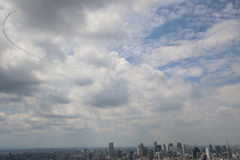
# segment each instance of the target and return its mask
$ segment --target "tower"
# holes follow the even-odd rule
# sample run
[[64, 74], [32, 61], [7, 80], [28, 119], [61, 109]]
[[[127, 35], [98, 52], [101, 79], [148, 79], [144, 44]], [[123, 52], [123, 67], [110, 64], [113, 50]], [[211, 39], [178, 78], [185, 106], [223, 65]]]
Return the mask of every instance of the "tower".
[[211, 154], [213, 152], [211, 143], [209, 141], [209, 150]]
[[142, 142], [138, 147], [137, 149], [138, 151], [138, 155], [141, 157], [143, 157], [144, 151], [144, 146]]
[[111, 159], [113, 158], [113, 151], [114, 149], [113, 142], [110, 142], [109, 145], [108, 152], [110, 160]]
[[228, 160], [230, 160], [232, 157], [232, 155], [229, 144], [226, 138], [226, 147]]
[[207, 159], [211, 160], [210, 159], [210, 157], [209, 148], [205, 148]]
[[157, 142], [154, 142], [153, 153], [153, 155], [155, 155], [157, 150]]
[[183, 157], [186, 153], [186, 149], [187, 151], [186, 144], [182, 144], [182, 151]]

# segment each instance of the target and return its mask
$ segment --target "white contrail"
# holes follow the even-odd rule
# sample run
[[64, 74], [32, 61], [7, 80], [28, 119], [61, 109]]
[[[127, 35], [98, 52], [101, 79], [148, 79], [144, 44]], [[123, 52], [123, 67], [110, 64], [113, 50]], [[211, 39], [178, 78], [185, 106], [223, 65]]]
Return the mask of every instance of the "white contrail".
[[[33, 57], [48, 63], [54, 64], [54, 65], [56, 64], [51, 61], [50, 60], [39, 57], [33, 54], [32, 54], [24, 49], [20, 47], [11, 40], [7, 35], [5, 31], [5, 25], [6, 21], [11, 14], [17, 11], [15, 10], [13, 11], [8, 14], [3, 22], [2, 29], [3, 27], [3, 33], [5, 37], [9, 42], [20, 50]], [[68, 65], [62, 64], [58, 64], [56, 65], [60, 65], [64, 67], [73, 69], [77, 69], [77, 68], [66, 66]]]
[[13, 45], [19, 49], [23, 51], [27, 54], [38, 59], [46, 61], [46, 60], [40, 57], [38, 57], [30, 53], [17, 45], [11, 41], [11, 38], [10, 40], [5, 31], [5, 25], [6, 21], [11, 14], [17, 11], [15, 10], [11, 12], [6, 16], [6, 17], [3, 23], [2, 29], [3, 27], [3, 33], [6, 39]]

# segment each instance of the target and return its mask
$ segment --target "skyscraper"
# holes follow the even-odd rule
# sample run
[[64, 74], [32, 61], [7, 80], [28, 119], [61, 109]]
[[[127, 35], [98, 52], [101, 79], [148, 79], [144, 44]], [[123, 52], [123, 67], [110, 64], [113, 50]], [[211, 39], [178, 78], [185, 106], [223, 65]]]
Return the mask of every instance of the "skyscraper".
[[154, 156], [155, 155], [157, 150], [157, 142], [154, 142], [153, 151]]
[[167, 151], [173, 151], [173, 144], [171, 143], [169, 143], [167, 147], [168, 148]]
[[117, 158], [121, 158], [121, 150], [118, 150], [117, 154]]
[[229, 144], [226, 138], [226, 147], [228, 160], [230, 160], [232, 157], [232, 155]]
[[207, 159], [211, 160], [210, 159], [210, 157], [209, 148], [205, 148], [206, 152]]
[[157, 151], [155, 152], [161, 151], [161, 145], [157, 145]]
[[140, 145], [138, 145], [137, 151], [139, 156], [142, 157], [143, 157], [144, 150], [144, 146], [142, 142]]
[[219, 146], [215, 146], [215, 148], [216, 156], [220, 156], [218, 155], [222, 154], [221, 149], [221, 147]]
[[212, 146], [210, 142], [209, 143], [209, 149], [210, 153], [213, 153]]
[[166, 146], [167, 145], [163, 144], [163, 150], [167, 151], [166, 150]]
[[178, 149], [182, 149], [182, 145], [181, 142], [177, 142], [177, 147]]
[[226, 145], [222, 145], [222, 152], [226, 152], [227, 150], [226, 149]]
[[111, 159], [113, 158], [113, 151], [114, 149], [113, 142], [110, 142], [109, 145], [108, 152], [110, 160]]
[[183, 157], [186, 153], [186, 149], [187, 151], [186, 144], [182, 144], [182, 151]]

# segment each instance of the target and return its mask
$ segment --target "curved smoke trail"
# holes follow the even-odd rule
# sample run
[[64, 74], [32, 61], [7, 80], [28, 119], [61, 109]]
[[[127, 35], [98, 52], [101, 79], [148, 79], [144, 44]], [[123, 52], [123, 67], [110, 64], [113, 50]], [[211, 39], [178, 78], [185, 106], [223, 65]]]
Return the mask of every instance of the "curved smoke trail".
[[27, 54], [38, 59], [46, 61], [46, 60], [40, 57], [38, 57], [30, 53], [17, 45], [13, 42], [11, 40], [7, 35], [5, 31], [5, 25], [6, 21], [11, 14], [17, 11], [15, 10], [13, 11], [8, 14], [3, 22], [3, 27], [2, 25], [3, 31], [3, 33], [6, 39], [13, 45], [19, 49], [23, 51]]
[[[15, 10], [11, 12], [6, 16], [6, 17], [3, 22], [2, 29], [4, 30], [2, 30], [5, 37], [10, 43], [20, 50], [33, 57], [43, 61], [49, 63], [56, 65], [56, 63], [54, 63], [49, 60], [36, 56], [33, 54], [32, 54], [24, 49], [15, 44], [7, 35], [5, 31], [5, 24], [8, 18], [12, 13], [16, 12], [16, 10]], [[66, 66], [68, 65], [61, 64], [57, 64], [62, 66], [63, 66], [63, 67], [72, 69], [76, 69], [77, 68]]]

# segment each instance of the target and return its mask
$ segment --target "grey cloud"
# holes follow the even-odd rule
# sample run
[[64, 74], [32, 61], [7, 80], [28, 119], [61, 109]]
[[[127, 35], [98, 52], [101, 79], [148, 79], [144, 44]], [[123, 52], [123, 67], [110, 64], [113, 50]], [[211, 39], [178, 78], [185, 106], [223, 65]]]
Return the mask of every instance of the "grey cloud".
[[153, 108], [153, 111], [175, 111], [182, 110], [180, 109], [184, 106], [183, 104], [183, 100], [178, 98], [174, 98], [170, 99], [167, 99], [161, 102], [153, 104], [151, 105], [150, 103], [150, 108]]
[[34, 81], [30, 75], [27, 69], [23, 66], [19, 67], [19, 66], [14, 67], [8, 66], [8, 69], [6, 69], [2, 67], [0, 67], [0, 75], [1, 79], [0, 84], [0, 92], [24, 94], [30, 96], [33, 91], [34, 86], [38, 84], [38, 82]]
[[189, 127], [203, 124], [204, 123], [200, 120], [194, 120], [190, 121], [182, 120], [176, 120], [175, 123], [177, 126], [189, 126]]
[[60, 49], [61, 47], [49, 40], [44, 40], [46, 41], [39, 41], [35, 42], [36, 45], [40, 47], [40, 48], [45, 50], [46, 54], [46, 59], [51, 61], [56, 60], [64, 61], [66, 59], [67, 53], [64, 52]]
[[126, 104], [128, 103], [130, 95], [126, 94], [127, 95], [121, 94], [116, 93], [115, 89], [113, 89], [109, 91], [105, 91], [103, 90], [97, 94], [91, 97], [88, 97], [84, 103], [86, 105], [95, 106], [93, 107], [108, 108], [115, 107]]
[[[20, 2], [15, 0], [13, 4], [16, 10], [19, 10], [21, 19], [20, 18], [16, 24], [26, 32], [34, 33], [38, 32], [42, 32], [42, 34], [58, 36], [61, 35], [65, 37], [78, 37], [82, 35], [86, 40], [90, 38], [103, 40], [104, 39], [122, 39], [122, 36], [125, 34], [122, 28], [117, 26], [110, 28], [108, 24], [104, 27], [97, 31], [92, 33], [85, 32], [81, 33], [77, 32], [85, 29], [87, 25], [86, 17], [89, 12], [96, 11], [107, 8], [111, 3], [113, 1], [105, 0], [101, 1], [95, 0], [88, 0], [90, 1], [83, 0], [79, 1], [75, 0], [65, 1], [59, 1], [55, 0], [51, 1], [38, 1], [24, 0]], [[26, 31], [25, 27], [29, 28]]]
[[81, 132], [88, 132], [89, 134], [89, 130], [86, 128], [82, 128], [68, 127], [64, 127], [63, 129], [67, 131]]
[[85, 95], [83, 98], [84, 102], [82, 102], [86, 105], [89, 105], [95, 107], [104, 108], [108, 108], [115, 107], [126, 104], [128, 103], [131, 96], [131, 95], [128, 91], [127, 83], [126, 81], [122, 79], [117, 79], [119, 80], [115, 80], [112, 84], [105, 85], [104, 84], [102, 89], [91, 95]]
[[84, 86], [93, 84], [93, 82], [94, 82], [92, 78], [87, 77], [85, 78], [80, 77], [78, 78], [77, 78], [73, 80], [74, 84], [76, 84], [78, 86]]
[[48, 127], [44, 125], [41, 121], [33, 120], [29, 118], [27, 119], [25, 119], [22, 121], [26, 123], [31, 126], [27, 127], [28, 129], [33, 130], [41, 130], [49, 128]]

